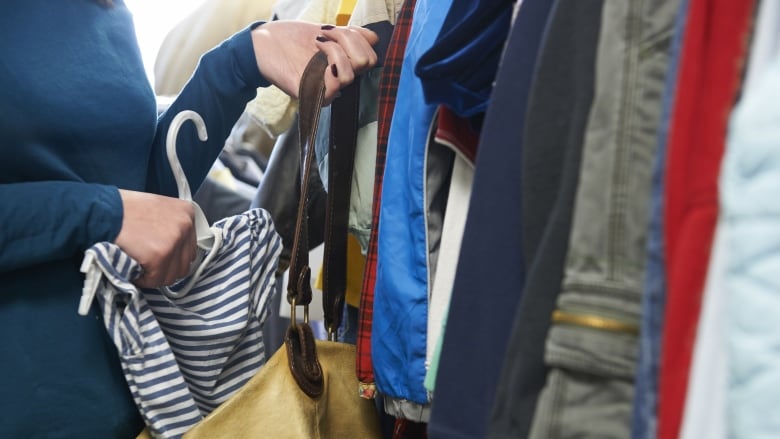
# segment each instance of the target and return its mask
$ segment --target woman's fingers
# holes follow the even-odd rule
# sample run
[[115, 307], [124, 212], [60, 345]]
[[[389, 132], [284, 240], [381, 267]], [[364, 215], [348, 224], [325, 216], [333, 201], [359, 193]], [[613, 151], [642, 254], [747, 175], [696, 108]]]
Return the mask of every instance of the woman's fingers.
[[171, 284], [187, 275], [191, 261], [196, 257], [196, 235], [192, 203], [174, 198], [139, 192], [120, 190], [123, 206], [123, 224], [115, 243], [142, 266], [144, 272], [135, 282], [139, 287], [154, 288]]
[[257, 64], [262, 75], [269, 81], [293, 97], [297, 97], [298, 89], [301, 75], [311, 57], [319, 50], [325, 53], [329, 61], [329, 66], [325, 78], [327, 103], [334, 98], [340, 88], [354, 80], [355, 76], [361, 73], [375, 64], [378, 58], [372, 47], [378, 40], [378, 36], [370, 30], [357, 27], [321, 25], [299, 21], [278, 20], [263, 24], [252, 31], [252, 38]]
[[337, 27], [323, 26], [321, 29], [324, 37], [339, 44], [343, 49], [350, 61], [353, 70], [358, 74], [376, 64], [377, 58], [376, 54], [372, 46], [378, 42], [378, 36], [372, 31], [368, 29], [353, 26], [347, 27]]
[[340, 89], [353, 81], [355, 76], [350, 60], [348, 56], [340, 45], [334, 42], [318, 42], [317, 43], [318, 48], [326, 54], [329, 64], [325, 71], [324, 78], [326, 88], [325, 97], [325, 104], [330, 103], [337, 94]]
[[189, 274], [190, 266], [196, 255], [196, 237], [194, 228], [190, 228], [185, 231], [178, 243], [176, 243], [169, 260], [168, 272], [163, 273], [162, 285], [170, 285], [183, 278]]
[[376, 34], [370, 30], [357, 27], [337, 27], [326, 25], [321, 28], [322, 34], [316, 41], [317, 48], [325, 53], [330, 64], [325, 73], [326, 92], [325, 97], [326, 104], [332, 101], [340, 89], [353, 81], [356, 76], [376, 64], [377, 56], [371, 46], [379, 40]]

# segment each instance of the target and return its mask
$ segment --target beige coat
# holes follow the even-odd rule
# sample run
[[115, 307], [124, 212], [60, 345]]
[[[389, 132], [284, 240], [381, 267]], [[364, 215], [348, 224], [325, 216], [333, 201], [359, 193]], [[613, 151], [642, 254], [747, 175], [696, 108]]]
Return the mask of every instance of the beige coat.
[[268, 21], [271, 17], [274, 0], [208, 0], [178, 24], [167, 34], [157, 54], [154, 69], [155, 83], [154, 87], [156, 95], [167, 96], [177, 95], [193, 73], [201, 56], [206, 52], [251, 23], [260, 20]]

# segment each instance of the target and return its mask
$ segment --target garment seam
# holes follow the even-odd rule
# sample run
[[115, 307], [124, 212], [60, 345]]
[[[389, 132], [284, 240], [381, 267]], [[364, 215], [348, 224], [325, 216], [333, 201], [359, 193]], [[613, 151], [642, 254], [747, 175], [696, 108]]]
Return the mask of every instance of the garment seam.
[[[631, 381], [634, 376], [634, 372], [633, 368], [627, 368], [618, 366], [608, 365], [603, 362], [583, 362], [582, 356], [572, 354], [563, 352], [557, 352], [547, 356], [545, 360], [550, 367], [555, 369], [587, 374], [597, 377], [603, 378], [616, 379], [624, 381]], [[590, 366], [588, 371], [582, 367], [584, 365]]]
[[563, 286], [561, 294], [564, 294], [568, 292], [580, 292], [584, 293], [591, 292], [596, 292], [611, 295], [617, 295], [622, 298], [627, 293], [633, 293], [637, 295], [642, 295], [633, 288], [627, 287], [623, 284], [619, 287], [610, 285], [572, 282], [568, 282]]
[[641, 31], [641, 21], [638, 17], [637, 10], [642, 11], [644, 4], [642, 0], [635, 2], [628, 2], [628, 6], [625, 29], [628, 48], [624, 63], [624, 77], [619, 105], [618, 132], [615, 147], [615, 166], [613, 170], [612, 183], [613, 190], [610, 202], [611, 207], [608, 222], [609, 249], [608, 278], [613, 280], [625, 274], [621, 262], [627, 258], [619, 244], [626, 242], [626, 233], [625, 215], [628, 203], [628, 184], [631, 153], [635, 147], [634, 143], [629, 140], [635, 114], [634, 107], [636, 88], [636, 73], [638, 69], [637, 50], [637, 44]]
[[[429, 124], [423, 154], [422, 190], [423, 202], [423, 214], [425, 246], [426, 286], [426, 292], [427, 302], [430, 303], [432, 295], [432, 285], [430, 261], [429, 223], [428, 218], [428, 186], [427, 182], [428, 164], [429, 145], [433, 138], [433, 129], [438, 113], [437, 108]], [[426, 313], [427, 318], [430, 318], [430, 307]], [[427, 337], [426, 339], [426, 347], [427, 345]]]
[[551, 434], [552, 437], [561, 437], [561, 428], [562, 426], [560, 420], [562, 416], [563, 395], [565, 391], [567, 384], [565, 379], [563, 378], [561, 369], [554, 380], [558, 383], [554, 387], [555, 391], [553, 397], [551, 397], [553, 404], [553, 408], [551, 411], [551, 415], [549, 419], [548, 430], [551, 433], [555, 432], [555, 434]]

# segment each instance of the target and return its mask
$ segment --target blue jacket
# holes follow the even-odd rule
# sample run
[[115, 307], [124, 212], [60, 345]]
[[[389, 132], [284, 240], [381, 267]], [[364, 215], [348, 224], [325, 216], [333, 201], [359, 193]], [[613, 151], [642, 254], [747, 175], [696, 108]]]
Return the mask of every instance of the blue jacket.
[[420, 80], [414, 74], [415, 61], [432, 45], [449, 8], [451, 0], [417, 0], [399, 83], [397, 97], [388, 142], [379, 224], [377, 273], [372, 334], [372, 354], [377, 386], [382, 393], [390, 397], [424, 404], [428, 402], [427, 392], [424, 386], [428, 305], [428, 276], [427, 245], [424, 192], [426, 144], [436, 105], [425, 104]]
[[123, 212], [117, 188], [147, 191], [176, 196], [176, 187], [165, 157], [164, 140], [171, 117], [184, 108], [201, 113], [209, 130], [209, 142], [198, 142], [190, 125], [183, 127], [179, 137], [179, 153], [190, 182], [202, 182], [231, 128], [258, 86], [267, 85], [258, 72], [248, 31], [242, 31], [203, 57], [196, 74], [167, 113], [157, 120], [155, 99], [144, 70], [130, 15], [122, 0], [114, 0], [115, 6], [107, 9], [92, 1], [0, 1], [0, 323], [0, 376], [4, 377], [0, 393], [0, 437], [134, 437], [143, 428], [117, 361], [117, 354], [96, 311], [83, 318], [76, 313], [83, 280], [78, 268], [85, 249], [97, 241], [113, 241], [121, 228]]

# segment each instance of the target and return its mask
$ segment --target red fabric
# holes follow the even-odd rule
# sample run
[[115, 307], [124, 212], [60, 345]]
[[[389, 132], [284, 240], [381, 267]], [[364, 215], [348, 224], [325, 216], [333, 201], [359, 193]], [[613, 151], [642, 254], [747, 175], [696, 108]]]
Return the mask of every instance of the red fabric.
[[683, 415], [689, 371], [712, 240], [718, 212], [718, 194], [717, 183], [724, 146], [728, 119], [736, 96], [746, 51], [749, 27], [752, 15], [753, 0], [690, 0], [675, 102], [671, 121], [666, 174], [664, 218], [667, 280], [667, 292], [659, 382], [658, 439], [678, 438]]
[[[383, 178], [386, 158], [387, 144], [404, 54], [411, 27], [413, 13], [416, 0], [406, 0], [401, 9], [390, 40], [379, 85], [378, 122], [378, 133], [375, 176], [372, 211], [372, 228], [367, 253], [360, 304], [360, 312], [358, 326], [356, 371], [358, 379], [361, 383], [374, 383], [373, 365], [371, 357], [371, 334], [373, 317], [374, 292], [376, 280], [377, 256], [377, 242]], [[364, 392], [360, 394], [373, 396], [373, 392]]]
[[392, 439], [427, 439], [427, 423], [418, 423], [404, 419], [396, 419], [394, 426]]
[[474, 130], [469, 119], [460, 117], [453, 111], [444, 105], [440, 105], [438, 109], [437, 118], [437, 126], [435, 136], [437, 142], [448, 146], [463, 155], [471, 164], [475, 163], [477, 149], [479, 142], [479, 133]]

